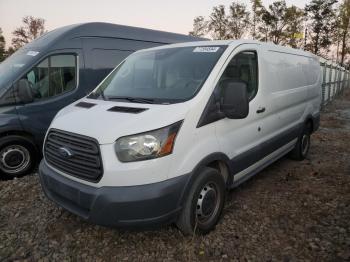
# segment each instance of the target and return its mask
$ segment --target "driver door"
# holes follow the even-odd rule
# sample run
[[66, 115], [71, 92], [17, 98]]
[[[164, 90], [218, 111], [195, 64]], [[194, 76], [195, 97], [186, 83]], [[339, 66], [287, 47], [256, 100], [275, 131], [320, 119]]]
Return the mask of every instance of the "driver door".
[[42, 60], [35, 66], [20, 78], [27, 80], [30, 85], [34, 99], [31, 103], [21, 104], [21, 100], [16, 107], [23, 129], [28, 132], [34, 135], [36, 142], [40, 144], [43, 140], [46, 132], [51, 122], [56, 114], [59, 110], [73, 102], [79, 98], [78, 88], [79, 82], [79, 68], [83, 66], [82, 56], [79, 49], [74, 52], [70, 51], [66, 53], [63, 52], [51, 54]]
[[216, 128], [216, 132], [219, 143], [223, 152], [227, 154], [231, 160], [234, 176], [234, 181], [238, 181], [253, 170], [257, 168], [261, 165], [260, 161], [264, 156], [261, 146], [266, 140], [269, 135], [276, 127], [276, 116], [273, 114], [272, 105], [269, 95], [264, 91], [264, 79], [262, 76], [264, 68], [260, 66], [261, 62], [262, 51], [260, 46], [256, 44], [243, 44], [233, 50], [229, 59], [218, 82], [220, 87], [220, 81], [227, 79], [235, 81], [246, 83], [249, 100], [249, 113], [247, 117], [243, 119], [233, 119], [225, 118], [217, 122]]

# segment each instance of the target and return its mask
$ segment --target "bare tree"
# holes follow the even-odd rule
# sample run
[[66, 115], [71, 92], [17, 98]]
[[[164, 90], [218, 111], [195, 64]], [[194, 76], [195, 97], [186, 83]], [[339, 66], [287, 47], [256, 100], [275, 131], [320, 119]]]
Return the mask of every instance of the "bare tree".
[[228, 18], [229, 22], [229, 28], [231, 35], [234, 39], [239, 39], [247, 32], [247, 28], [249, 28], [250, 22], [250, 15], [248, 11], [247, 10], [246, 5], [234, 2], [233, 1], [229, 8], [230, 10], [230, 14]]
[[209, 27], [209, 31], [214, 39], [222, 40], [223, 39], [229, 39], [232, 37], [229, 33], [229, 21], [225, 11], [225, 7], [224, 5], [220, 5], [213, 8], [212, 12], [209, 18], [208, 27]]
[[341, 42], [341, 46], [340, 63], [342, 65], [344, 64], [344, 60], [347, 52], [349, 52], [349, 44], [350, 18], [350, 0], [344, 0], [341, 4], [338, 11], [337, 22], [337, 30], [340, 42]]
[[281, 44], [288, 45], [294, 48], [301, 47], [303, 43], [303, 25], [305, 17], [305, 11], [293, 5], [289, 7], [287, 7], [286, 17], [285, 17], [287, 25], [286, 26], [284, 36], [281, 42]]
[[15, 36], [12, 40], [12, 44], [15, 50], [37, 38], [43, 34], [45, 33], [45, 20], [41, 18], [36, 18], [32, 16], [27, 16], [22, 19], [22, 21], [24, 25], [15, 29], [12, 34]]
[[331, 44], [331, 40], [335, 30], [335, 16], [334, 7], [333, 7], [337, 0], [313, 0], [305, 6], [305, 11], [307, 12], [310, 25], [309, 35], [307, 44], [306, 49], [312, 52], [317, 55], [321, 54], [322, 50], [327, 52]]
[[2, 30], [0, 27], [0, 62], [2, 62], [6, 57], [5, 44], [6, 44], [4, 36], [2, 34]]
[[303, 10], [298, 8], [294, 5], [290, 6], [287, 6], [285, 0], [278, 0], [269, 5], [267, 9], [262, 6], [260, 11], [261, 15], [261, 21], [259, 24], [256, 37], [263, 41], [271, 41], [276, 44], [287, 45], [294, 47], [300, 46], [302, 42], [302, 37], [303, 25], [305, 14]]
[[271, 4], [268, 9], [266, 9], [264, 13], [262, 18], [267, 28], [269, 28], [269, 37], [270, 41], [273, 41], [273, 43], [278, 44], [281, 42], [284, 36], [284, 30], [286, 27], [288, 22], [287, 13], [287, 8], [285, 0], [280, 0], [282, 1], [276, 1]]
[[257, 29], [259, 25], [261, 22], [262, 10], [264, 9], [262, 4], [261, 0], [251, 0], [252, 10], [251, 26], [251, 30], [252, 38], [255, 39], [257, 38]]
[[201, 37], [205, 36], [208, 30], [208, 23], [203, 16], [199, 16], [195, 18], [193, 24], [193, 31], [191, 31], [190, 30], [189, 35], [200, 37]]

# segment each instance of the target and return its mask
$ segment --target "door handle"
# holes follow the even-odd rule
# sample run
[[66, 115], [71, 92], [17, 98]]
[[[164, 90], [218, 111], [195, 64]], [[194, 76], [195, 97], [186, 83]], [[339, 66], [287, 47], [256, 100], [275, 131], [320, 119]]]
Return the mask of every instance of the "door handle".
[[255, 112], [257, 113], [259, 113], [257, 114], [265, 112], [265, 107], [262, 107], [258, 108], [259, 109]]

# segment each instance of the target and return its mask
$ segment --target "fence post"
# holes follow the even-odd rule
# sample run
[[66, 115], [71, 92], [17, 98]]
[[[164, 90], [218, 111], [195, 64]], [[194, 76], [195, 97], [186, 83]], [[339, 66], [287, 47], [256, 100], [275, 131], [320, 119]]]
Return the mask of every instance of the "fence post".
[[334, 66], [334, 74], [333, 89], [333, 95], [332, 99], [333, 101], [336, 95], [337, 79], [337, 66]]
[[337, 86], [338, 92], [338, 96], [339, 96], [341, 89], [340, 91], [341, 77], [342, 71], [341, 73], [341, 69], [339, 66], [338, 71], [338, 88]]
[[337, 95], [337, 84], [338, 72], [338, 68], [336, 64], [335, 68], [335, 72], [334, 83], [334, 89], [333, 100]]
[[328, 90], [328, 95], [327, 104], [330, 100], [331, 102], [332, 92], [332, 75], [333, 67], [331, 63], [329, 66], [329, 75]]
[[346, 86], [346, 72], [347, 74], [346, 69], [344, 69], [343, 74], [343, 88], [342, 86], [343, 90], [343, 92]]
[[340, 87], [340, 83], [341, 73], [341, 69], [339, 66], [338, 71], [338, 95], [339, 97], [340, 89], [339, 91]]
[[321, 108], [323, 108], [325, 104], [325, 84], [326, 76], [325, 78], [326, 70], [326, 66], [325, 61], [323, 64], [321, 61], [320, 65], [322, 68], [322, 82], [321, 87], [322, 91], [321, 96]]

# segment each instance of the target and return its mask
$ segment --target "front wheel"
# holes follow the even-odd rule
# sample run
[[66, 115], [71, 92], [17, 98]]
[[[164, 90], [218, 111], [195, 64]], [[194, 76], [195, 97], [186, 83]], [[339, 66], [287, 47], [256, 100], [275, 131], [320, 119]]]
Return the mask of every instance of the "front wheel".
[[1, 138], [0, 143], [0, 172], [2, 177], [7, 178], [12, 178], [22, 176], [27, 174], [35, 167], [36, 159], [36, 149], [34, 145], [31, 140], [25, 137], [12, 135]]
[[207, 167], [202, 170], [195, 180], [184, 203], [182, 211], [176, 223], [179, 229], [186, 234], [200, 233], [204, 234], [214, 229], [220, 217], [224, 205], [225, 193], [225, 182], [221, 174], [215, 169]]

